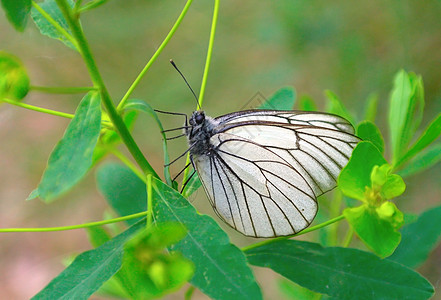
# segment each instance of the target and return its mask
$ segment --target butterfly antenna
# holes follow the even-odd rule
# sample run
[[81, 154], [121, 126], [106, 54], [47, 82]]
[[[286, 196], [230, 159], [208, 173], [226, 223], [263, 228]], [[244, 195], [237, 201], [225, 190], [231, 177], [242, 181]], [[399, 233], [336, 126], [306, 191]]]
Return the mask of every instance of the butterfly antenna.
[[191, 91], [195, 98], [197, 103], [198, 108], [201, 109], [198, 99], [198, 98], [188, 82], [185, 77], [182, 73], [178, 68], [172, 59], [170, 59], [170, 62], [172, 65], [177, 71], [181, 76]]

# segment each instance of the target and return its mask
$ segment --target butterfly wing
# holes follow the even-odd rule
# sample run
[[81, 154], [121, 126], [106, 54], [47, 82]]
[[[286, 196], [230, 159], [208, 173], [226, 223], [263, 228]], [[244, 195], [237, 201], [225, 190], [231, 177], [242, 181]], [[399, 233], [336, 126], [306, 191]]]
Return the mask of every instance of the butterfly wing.
[[267, 237], [290, 235], [299, 232], [311, 224], [317, 212], [316, 197], [335, 187], [336, 178], [348, 160], [352, 151], [359, 139], [352, 134], [352, 126], [345, 120], [337, 116], [320, 113], [284, 111], [246, 111], [223, 116], [216, 119], [219, 123], [216, 134], [211, 137], [210, 143], [213, 147], [212, 154], [195, 157], [195, 164], [202, 183], [217, 214], [232, 227], [248, 236]]
[[308, 125], [333, 129], [349, 133], [354, 135], [354, 129], [350, 123], [345, 119], [339, 116], [331, 114], [319, 112], [301, 111], [291, 111], [269, 110], [248, 110], [231, 113], [218, 117], [214, 119], [224, 125], [229, 124], [247, 122], [263, 122], [284, 123], [296, 125]]

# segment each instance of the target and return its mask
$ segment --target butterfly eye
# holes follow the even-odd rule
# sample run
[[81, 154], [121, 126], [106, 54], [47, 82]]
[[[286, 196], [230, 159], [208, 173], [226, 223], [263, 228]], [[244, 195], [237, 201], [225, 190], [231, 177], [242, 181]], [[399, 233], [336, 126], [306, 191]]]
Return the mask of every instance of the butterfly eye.
[[203, 114], [199, 114], [195, 116], [195, 121], [197, 125], [198, 123], [198, 125], [203, 123], [205, 119], [205, 115]]

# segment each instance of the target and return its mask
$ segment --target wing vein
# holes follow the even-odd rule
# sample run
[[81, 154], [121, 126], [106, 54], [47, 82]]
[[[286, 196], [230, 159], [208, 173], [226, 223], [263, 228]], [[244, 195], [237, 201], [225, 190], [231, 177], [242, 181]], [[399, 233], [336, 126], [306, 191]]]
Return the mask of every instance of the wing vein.
[[[221, 185], [225, 195], [225, 197], [227, 201], [230, 213], [234, 228], [238, 228], [237, 227], [235, 223], [233, 212], [232, 212], [230, 200], [227, 193], [226, 189], [222, 180], [217, 166], [216, 161], [214, 161], [214, 166], [219, 179], [219, 181]], [[222, 168], [222, 167], [219, 163], [219, 167]], [[224, 173], [226, 176], [225, 172]], [[226, 177], [228, 177], [227, 175]]]

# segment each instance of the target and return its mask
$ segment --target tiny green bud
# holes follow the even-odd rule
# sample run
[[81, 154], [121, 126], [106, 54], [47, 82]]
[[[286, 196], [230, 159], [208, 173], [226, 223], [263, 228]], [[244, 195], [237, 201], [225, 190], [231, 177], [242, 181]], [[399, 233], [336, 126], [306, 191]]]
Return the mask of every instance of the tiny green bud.
[[9, 97], [15, 100], [20, 100], [25, 97], [29, 90], [30, 81], [28, 76], [20, 60], [16, 57], [6, 52], [0, 51], [0, 102], [3, 97]]

